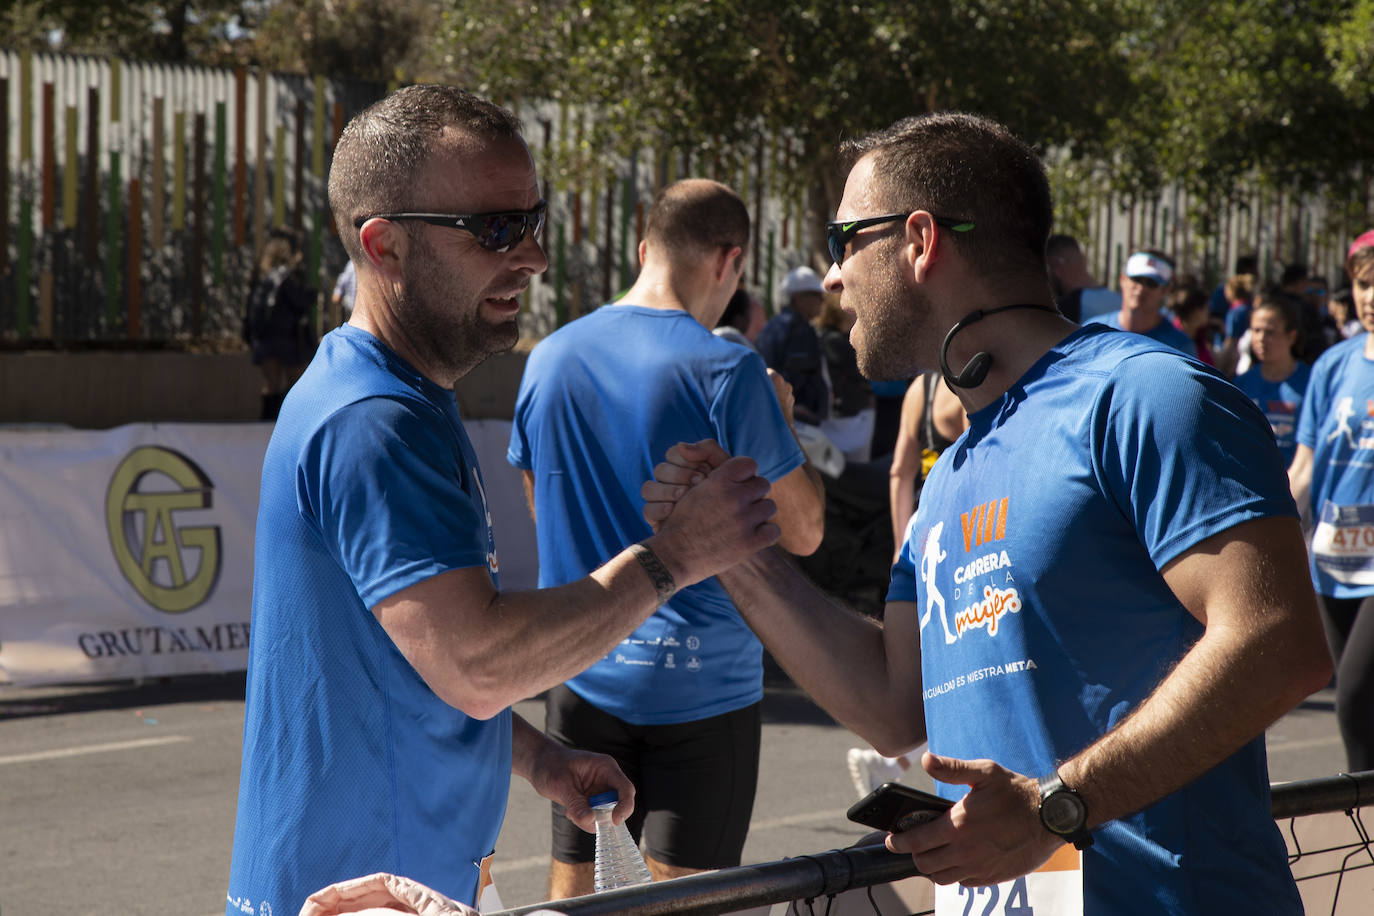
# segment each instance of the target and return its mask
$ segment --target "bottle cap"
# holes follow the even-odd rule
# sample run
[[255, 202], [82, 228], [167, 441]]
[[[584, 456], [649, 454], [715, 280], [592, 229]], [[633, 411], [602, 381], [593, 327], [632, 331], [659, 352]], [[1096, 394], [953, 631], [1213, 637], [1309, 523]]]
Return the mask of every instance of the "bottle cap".
[[613, 804], [618, 802], [618, 791], [611, 790], [590, 796], [588, 800], [589, 807], [593, 808], [608, 804]]

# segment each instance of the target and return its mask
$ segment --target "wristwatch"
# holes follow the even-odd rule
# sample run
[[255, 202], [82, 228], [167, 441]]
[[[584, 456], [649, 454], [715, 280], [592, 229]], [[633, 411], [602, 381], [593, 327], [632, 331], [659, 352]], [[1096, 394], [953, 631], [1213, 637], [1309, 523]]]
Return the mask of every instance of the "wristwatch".
[[1065, 785], [1056, 771], [1039, 778], [1040, 802], [1039, 813], [1042, 824], [1049, 831], [1080, 850], [1090, 847], [1094, 841], [1092, 834], [1086, 829], [1087, 807], [1081, 796], [1074, 790]]

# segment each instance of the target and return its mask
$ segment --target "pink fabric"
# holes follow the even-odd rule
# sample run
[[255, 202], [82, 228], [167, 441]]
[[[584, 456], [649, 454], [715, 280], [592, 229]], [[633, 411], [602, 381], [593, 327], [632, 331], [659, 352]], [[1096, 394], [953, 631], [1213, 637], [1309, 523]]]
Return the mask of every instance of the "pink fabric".
[[1374, 228], [1362, 234], [1353, 241], [1348, 250], [1347, 255], [1347, 260], [1355, 254], [1358, 250], [1368, 247], [1374, 246]]

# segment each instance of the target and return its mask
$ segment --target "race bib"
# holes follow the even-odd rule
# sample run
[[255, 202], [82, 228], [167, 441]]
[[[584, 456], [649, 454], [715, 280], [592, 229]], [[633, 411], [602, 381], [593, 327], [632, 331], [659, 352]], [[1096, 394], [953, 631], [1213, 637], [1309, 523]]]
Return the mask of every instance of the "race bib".
[[477, 900], [477, 910], [482, 913], [493, 913], [504, 909], [491, 874], [492, 863], [495, 853], [493, 852], [482, 859], [480, 866], [480, 873]]
[[1312, 550], [1317, 568], [1338, 582], [1350, 585], [1374, 585], [1374, 506], [1337, 506], [1328, 501], [1324, 501], [1319, 522], [1313, 535]]
[[983, 887], [967, 887], [960, 885], [937, 886], [935, 896], [935, 916], [1083, 916], [1081, 853], [1073, 846], [1062, 846], [1039, 870], [1022, 877], [996, 885]]

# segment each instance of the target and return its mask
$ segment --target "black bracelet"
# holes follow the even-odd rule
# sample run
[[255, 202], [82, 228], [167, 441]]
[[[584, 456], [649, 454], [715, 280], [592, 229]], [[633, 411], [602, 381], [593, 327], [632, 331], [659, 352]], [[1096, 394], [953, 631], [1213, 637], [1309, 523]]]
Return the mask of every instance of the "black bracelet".
[[659, 604], [663, 604], [670, 599], [677, 589], [676, 583], [671, 573], [656, 554], [648, 547], [642, 543], [634, 543], [628, 548], [646, 572], [654, 588]]

